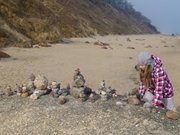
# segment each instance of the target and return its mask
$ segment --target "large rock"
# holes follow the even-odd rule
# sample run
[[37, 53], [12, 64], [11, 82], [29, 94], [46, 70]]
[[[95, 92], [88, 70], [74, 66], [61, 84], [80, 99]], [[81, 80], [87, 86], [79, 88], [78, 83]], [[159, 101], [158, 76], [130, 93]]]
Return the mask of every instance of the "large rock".
[[0, 52], [0, 58], [9, 58], [11, 56], [9, 55], [8, 54], [1, 51]]
[[34, 85], [36, 88], [36, 89], [41, 90], [46, 90], [48, 85], [48, 80], [45, 76], [41, 75], [39, 75], [35, 78]]

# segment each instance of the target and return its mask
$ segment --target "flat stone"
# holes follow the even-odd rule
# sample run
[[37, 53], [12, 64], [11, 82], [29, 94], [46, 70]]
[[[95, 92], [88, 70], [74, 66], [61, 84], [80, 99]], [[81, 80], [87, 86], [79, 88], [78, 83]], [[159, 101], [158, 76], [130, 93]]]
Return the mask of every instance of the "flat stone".
[[144, 126], [148, 126], [149, 124], [148, 120], [146, 119], [145, 120], [144, 119], [142, 123]]
[[167, 111], [166, 113], [166, 117], [173, 120], [177, 120], [179, 117], [179, 113], [175, 111], [169, 110], [171, 111]]

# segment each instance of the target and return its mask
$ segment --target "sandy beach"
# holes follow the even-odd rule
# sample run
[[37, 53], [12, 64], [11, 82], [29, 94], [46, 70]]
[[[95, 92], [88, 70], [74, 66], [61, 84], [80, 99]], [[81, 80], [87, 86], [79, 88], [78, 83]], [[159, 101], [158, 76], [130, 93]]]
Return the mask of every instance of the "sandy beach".
[[[72, 81], [73, 76], [75, 68], [80, 68], [80, 69], [86, 80], [86, 85], [96, 91], [99, 87], [100, 80], [105, 80], [107, 86], [111, 86], [116, 89], [119, 94], [122, 94], [132, 89], [137, 86], [138, 72], [135, 71], [134, 67], [137, 62], [137, 56], [139, 52], [143, 51], [147, 51], [154, 54], [158, 56], [162, 59], [164, 68], [165, 68], [173, 85], [175, 94], [174, 98], [176, 107], [180, 106], [180, 86], [179, 82], [180, 78], [180, 64], [178, 59], [180, 59], [180, 42], [177, 42], [180, 38], [175, 36], [159, 35], [129, 35], [127, 36], [112, 35], [108, 36], [98, 36], [86, 38], [75, 38], [69, 39], [73, 42], [65, 43], [53, 44], [52, 47], [42, 48], [34, 48], [30, 49], [10, 47], [2, 50], [12, 56], [11, 58], [7, 59], [0, 59], [0, 86], [4, 87], [8, 85], [15, 87], [16, 82], [17, 84], [26, 83], [28, 78], [31, 73], [38, 74], [43, 74], [48, 78], [50, 82], [55, 80], [61, 83], [63, 87], [67, 87], [65, 86]], [[94, 44], [97, 40], [109, 44], [106, 49], [100, 48], [102, 47]]]

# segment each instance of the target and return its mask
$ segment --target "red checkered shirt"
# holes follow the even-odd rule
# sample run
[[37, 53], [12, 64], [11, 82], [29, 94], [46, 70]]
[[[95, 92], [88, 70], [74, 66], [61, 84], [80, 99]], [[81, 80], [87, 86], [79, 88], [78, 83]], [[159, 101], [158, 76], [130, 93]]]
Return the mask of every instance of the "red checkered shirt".
[[[171, 83], [166, 73], [162, 67], [162, 63], [159, 57], [157, 57], [153, 55], [152, 56], [153, 60], [154, 58], [155, 63], [152, 73], [152, 83], [151, 85], [147, 90], [153, 94], [154, 95], [153, 104], [157, 106], [161, 106], [163, 104], [162, 101], [163, 98], [171, 98], [173, 95], [173, 88]], [[142, 80], [140, 80], [138, 91], [138, 93], [139, 93], [141, 97], [143, 97], [145, 93], [145, 87]]]

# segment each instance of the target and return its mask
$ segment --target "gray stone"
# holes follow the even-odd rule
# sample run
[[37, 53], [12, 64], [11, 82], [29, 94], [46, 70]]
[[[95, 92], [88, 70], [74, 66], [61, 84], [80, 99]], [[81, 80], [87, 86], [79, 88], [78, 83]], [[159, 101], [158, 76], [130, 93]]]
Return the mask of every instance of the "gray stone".
[[72, 86], [78, 88], [83, 87], [85, 84], [85, 80], [83, 75], [81, 74], [80, 69], [76, 69], [73, 77], [73, 81]]
[[35, 84], [36, 89], [43, 90], [47, 89], [48, 84], [48, 80], [45, 76], [41, 75], [39, 75], [35, 78], [34, 82], [34, 86]]
[[26, 85], [28, 93], [31, 94], [33, 93], [35, 89], [34, 82], [35, 81], [30, 81], [32, 80], [28, 81], [27, 85]]
[[46, 94], [47, 90], [41, 90], [35, 89], [35, 90], [31, 96], [29, 97], [32, 99], [37, 99], [41, 96], [45, 94]]

